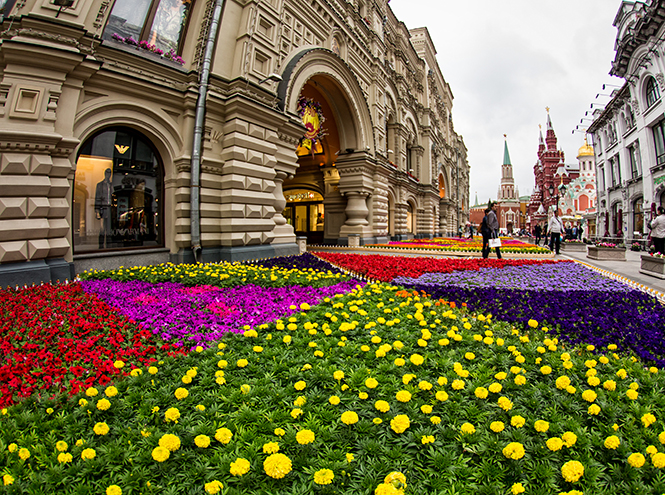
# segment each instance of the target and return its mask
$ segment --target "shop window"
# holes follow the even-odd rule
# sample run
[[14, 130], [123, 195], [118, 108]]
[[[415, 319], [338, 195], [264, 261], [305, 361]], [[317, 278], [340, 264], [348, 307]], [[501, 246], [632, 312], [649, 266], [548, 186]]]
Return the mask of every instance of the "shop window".
[[644, 198], [640, 197], [633, 202], [633, 231], [641, 234], [643, 233], [644, 217], [643, 206], [642, 208], [643, 199]]
[[144, 41], [165, 53], [172, 52], [176, 54], [180, 53], [181, 45], [191, 7], [192, 0], [116, 0], [107, 25], [103, 34], [103, 39], [110, 40], [116, 35], [126, 39], [131, 38], [138, 42]]
[[74, 249], [76, 253], [143, 247], [158, 247], [164, 245], [162, 232], [163, 200], [163, 175], [161, 162], [149, 141], [141, 134], [129, 128], [114, 128], [102, 131], [89, 139], [81, 146], [77, 159], [72, 216]]

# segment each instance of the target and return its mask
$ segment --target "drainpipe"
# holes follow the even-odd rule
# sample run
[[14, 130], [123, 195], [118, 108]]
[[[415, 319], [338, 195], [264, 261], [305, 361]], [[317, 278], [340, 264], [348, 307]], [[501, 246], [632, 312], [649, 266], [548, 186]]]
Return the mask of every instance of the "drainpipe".
[[208, 35], [199, 80], [199, 92], [196, 109], [191, 162], [190, 195], [190, 215], [191, 247], [196, 263], [201, 262], [201, 254], [202, 250], [200, 228], [200, 172], [202, 139], [208, 87], [211, 63], [216, 41], [218, 28], [221, 20], [224, 0], [216, 0]]

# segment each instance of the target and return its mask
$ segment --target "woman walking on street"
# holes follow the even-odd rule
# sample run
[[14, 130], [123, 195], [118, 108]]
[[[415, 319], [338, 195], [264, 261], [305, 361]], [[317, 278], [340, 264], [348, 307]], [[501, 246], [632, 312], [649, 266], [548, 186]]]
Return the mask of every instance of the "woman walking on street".
[[649, 224], [652, 229], [651, 236], [655, 247], [655, 252], [665, 254], [665, 208], [661, 207], [658, 207], [658, 216]]
[[559, 255], [560, 253], [561, 232], [564, 230], [563, 224], [558, 216], [558, 211], [554, 208], [554, 214], [550, 219], [548, 225], [548, 229], [550, 233], [550, 240], [549, 247], [550, 251], [556, 250], [556, 254]]
[[[482, 254], [483, 258], [488, 258], [490, 250], [489, 243], [490, 239], [494, 238], [498, 238], [499, 225], [496, 213], [497, 203], [490, 203], [485, 211], [485, 216], [481, 225], [481, 232], [483, 239]], [[502, 259], [500, 248], [496, 247], [496, 254], [498, 259]]]

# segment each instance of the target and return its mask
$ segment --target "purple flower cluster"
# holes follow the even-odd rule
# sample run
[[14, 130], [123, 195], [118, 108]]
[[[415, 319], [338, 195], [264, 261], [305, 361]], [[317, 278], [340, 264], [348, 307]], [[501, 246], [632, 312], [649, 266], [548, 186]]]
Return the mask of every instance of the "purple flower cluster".
[[316, 305], [326, 297], [349, 292], [358, 284], [358, 280], [351, 280], [327, 287], [317, 288], [295, 286], [278, 288], [262, 287], [251, 285], [229, 288], [209, 286], [186, 287], [180, 284], [168, 282], [154, 284], [137, 280], [122, 282], [107, 279], [101, 280], [82, 281], [81, 285], [86, 292], [94, 293], [108, 304], [167, 341], [172, 341], [178, 346], [189, 344], [194, 346], [217, 340], [228, 332], [241, 333], [244, 325], [255, 326], [288, 316], [295, 311], [288, 308], [293, 305], [298, 307], [302, 304]]
[[318, 272], [325, 272], [329, 271], [334, 274], [343, 272], [329, 263], [309, 253], [304, 253], [300, 255], [277, 257], [251, 262], [252, 265], [262, 266], [269, 269], [275, 268], [295, 269], [305, 271], [311, 269]]
[[508, 267], [501, 269], [487, 269], [446, 274], [426, 274], [416, 279], [397, 277], [393, 282], [418, 291], [425, 291], [433, 297], [461, 303], [465, 302], [470, 310], [487, 312], [504, 321], [526, 325], [531, 318], [556, 331], [562, 340], [573, 343], [590, 343], [600, 347], [615, 343], [622, 350], [630, 350], [642, 359], [665, 366], [665, 312], [661, 304], [653, 297], [596, 273], [576, 263], [558, 263], [538, 266]]
[[404, 277], [396, 277], [392, 282], [399, 285], [428, 284], [463, 287], [468, 288], [500, 288], [526, 290], [559, 291], [577, 290], [588, 291], [602, 290], [615, 291], [626, 291], [631, 289], [626, 285], [603, 276], [577, 263], [554, 263], [548, 264], [517, 266], [507, 266], [500, 268], [482, 268], [476, 271], [457, 271], [449, 273], [426, 273], [415, 279]]

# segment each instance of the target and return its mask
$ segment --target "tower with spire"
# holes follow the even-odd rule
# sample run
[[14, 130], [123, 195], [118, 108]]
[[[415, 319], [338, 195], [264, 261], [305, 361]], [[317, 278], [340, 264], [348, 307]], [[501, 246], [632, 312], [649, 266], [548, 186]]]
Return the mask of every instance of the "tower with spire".
[[[571, 181], [577, 178], [580, 173], [579, 164], [571, 165], [565, 165], [565, 153], [557, 147], [557, 137], [554, 130], [548, 107], [547, 106], [546, 133], [544, 138], [540, 125], [537, 159], [534, 168], [535, 187], [527, 209], [530, 228], [534, 228], [537, 223], [543, 223], [547, 221], [549, 211], [558, 205], [560, 213], [564, 219], [569, 212], [561, 207], [566, 199], [560, 197], [559, 185], [564, 184], [567, 188]], [[559, 205], [555, 204], [559, 196]]]
[[499, 201], [514, 200], [518, 198], [513, 175], [513, 168], [511, 162], [507, 144], [507, 137], [504, 133], [504, 155], [502, 167], [502, 173], [500, 186], [498, 196]]

